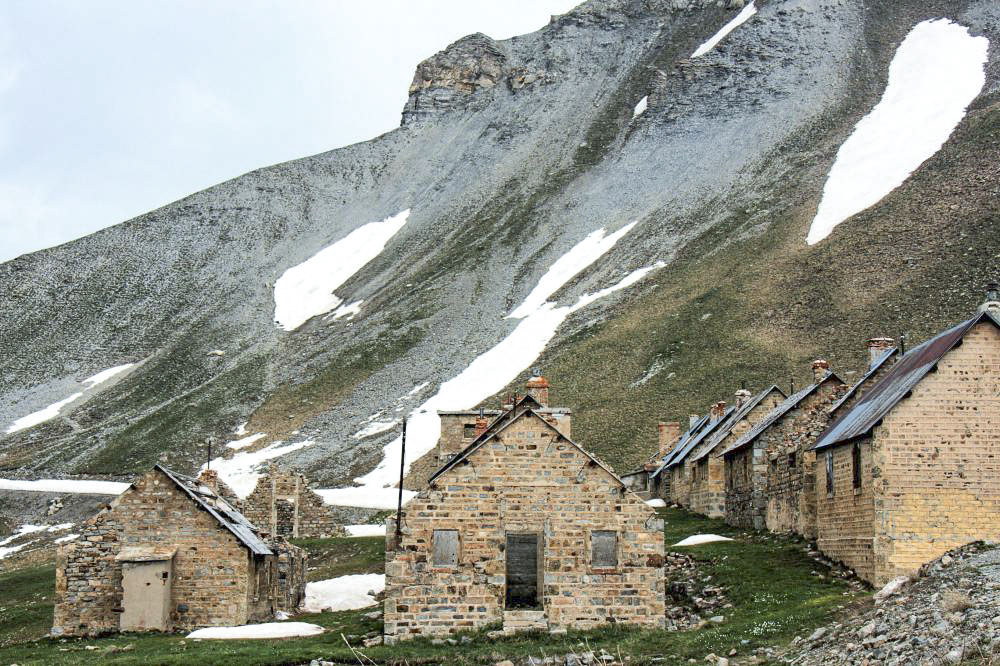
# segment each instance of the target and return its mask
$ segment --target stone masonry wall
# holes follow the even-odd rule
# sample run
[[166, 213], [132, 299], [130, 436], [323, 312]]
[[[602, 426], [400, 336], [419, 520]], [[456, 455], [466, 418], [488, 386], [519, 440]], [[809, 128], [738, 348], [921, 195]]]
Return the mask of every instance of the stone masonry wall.
[[944, 356], [933, 373], [929, 373], [914, 389], [911, 396], [898, 404], [875, 431], [875, 440], [884, 456], [875, 485], [875, 521], [879, 531], [876, 546], [876, 581], [885, 581], [896, 575], [912, 573], [921, 565], [952, 548], [977, 539], [1000, 540], [1000, 330], [988, 323], [981, 323], [966, 334], [962, 343]]
[[288, 538], [321, 538], [344, 535], [344, 530], [333, 507], [326, 504], [321, 497], [310, 489], [308, 480], [303, 474], [284, 471], [272, 466], [259, 479], [252, 493], [239, 503], [239, 508], [246, 518], [257, 527], [273, 535]]
[[[872, 583], [877, 583], [874, 547], [876, 528], [872, 478], [873, 472], [879, 465], [874, 462], [878, 455], [876, 450], [873, 455], [872, 438], [864, 438], [855, 443], [847, 443], [819, 451], [816, 456], [815, 489], [817, 500], [817, 545], [824, 554], [852, 568], [858, 576]], [[853, 488], [853, 449], [855, 445], [859, 447], [862, 465], [861, 488]], [[833, 461], [833, 493], [827, 492], [827, 456], [831, 456]]]
[[[727, 489], [726, 495], [725, 518], [728, 524], [739, 527], [759, 529], [758, 524], [763, 522], [759, 514], [755, 500], [755, 490], [757, 486], [754, 482], [752, 461], [754, 457], [754, 448], [761, 448], [755, 444], [744, 448], [725, 456], [725, 470]], [[758, 458], [763, 454], [758, 453]]]
[[[386, 641], [467, 630], [505, 620], [505, 550], [507, 533], [537, 532], [542, 542], [542, 619], [532, 616], [531, 625], [541, 622], [551, 630], [592, 627], [614, 622], [664, 627], [663, 526], [649, 507], [568, 441], [553, 432], [536, 417], [524, 415], [417, 496], [404, 509], [401, 547], [388, 540], [385, 621]], [[617, 531], [617, 567], [595, 568], [591, 563], [591, 533], [596, 530]], [[457, 530], [459, 543], [455, 567], [433, 567], [432, 544], [434, 530]], [[525, 620], [516, 612], [507, 612], [511, 625]]]
[[815, 454], [809, 450], [815, 443], [830, 421], [829, 407], [846, 392], [847, 387], [831, 377], [760, 435], [767, 453], [768, 467], [766, 482], [766, 528], [775, 532], [793, 532], [810, 539], [816, 539]]
[[260, 618], [251, 613], [251, 604], [260, 600], [256, 584], [259, 568], [267, 558], [253, 558], [234, 536], [205, 511], [200, 509], [163, 473], [153, 470], [142, 477], [112, 503], [111, 508], [89, 520], [83, 527], [80, 538], [60, 548], [54, 633], [73, 634], [94, 634], [118, 629], [118, 614], [112, 611], [121, 604], [121, 565], [113, 560], [122, 547], [176, 548], [173, 564], [174, 576], [171, 585], [171, 624], [176, 631], [205, 626], [241, 624]]

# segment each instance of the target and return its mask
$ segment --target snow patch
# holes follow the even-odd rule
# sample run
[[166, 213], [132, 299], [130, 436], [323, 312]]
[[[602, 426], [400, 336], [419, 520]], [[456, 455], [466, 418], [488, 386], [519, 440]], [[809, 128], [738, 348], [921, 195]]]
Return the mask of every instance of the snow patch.
[[28, 545], [34, 542], [30, 541], [23, 544], [8, 547], [0, 546], [0, 561], [10, 555], [19, 551]]
[[346, 305], [342, 305], [335, 310], [331, 316], [335, 321], [345, 316], [348, 316], [348, 320], [353, 319], [356, 315], [360, 313], [360, 307], [364, 302], [363, 300], [359, 300]]
[[385, 574], [358, 574], [338, 577], [306, 584], [305, 599], [302, 607], [305, 612], [321, 612], [325, 610], [339, 611], [365, 608], [376, 604], [376, 600], [369, 592], [376, 594], [385, 589]]
[[[285, 444], [279, 440], [261, 449], [251, 452], [238, 452], [233, 457], [228, 459], [221, 457], [213, 459], [210, 463], [210, 467], [217, 472], [220, 478], [241, 498], [245, 498], [253, 491], [261, 474], [257, 471], [261, 464], [269, 460], [283, 456], [314, 444], [314, 440], [305, 440], [300, 442]], [[201, 470], [207, 469], [208, 465], [202, 465]]]
[[45, 479], [31, 481], [23, 480], [0, 479], [0, 490], [10, 490], [55, 493], [82, 494], [117, 495], [125, 491], [131, 485], [127, 483], [104, 481]]
[[246, 447], [267, 436], [266, 433], [255, 433], [255, 434], [236, 440], [227, 443], [226, 446], [231, 449], [238, 450]]
[[406, 395], [411, 397], [417, 394], [429, 385], [429, 382], [422, 382], [409, 391]]
[[324, 629], [318, 625], [300, 622], [274, 622], [268, 623], [234, 626], [212, 627], [195, 630], [186, 636], [191, 639], [268, 639], [311, 636], [323, 633]]
[[34, 426], [58, 416], [62, 408], [83, 396], [83, 392], [77, 392], [66, 398], [40, 410], [27, 415], [16, 420], [4, 431], [8, 434], [20, 431]]
[[380, 525], [376, 524], [368, 524], [364, 525], [348, 525], [344, 527], [350, 537], [360, 537], [381, 536], [385, 536], [386, 532], [386, 527], [384, 524]]
[[691, 58], [697, 58], [703, 56], [714, 48], [720, 42], [734, 30], [748, 20], [757, 13], [755, 2], [751, 1], [731, 20], [727, 23], [714, 35], [708, 40], [702, 44], [692, 53]]
[[[371, 486], [356, 486], [351, 487], [328, 489], [317, 489], [313, 491], [321, 496], [326, 504], [337, 506], [344, 506], [385, 510], [397, 508], [398, 496], [398, 488]], [[403, 501], [404, 505], [415, 496], [417, 492], [403, 489]]]
[[74, 533], [55, 539], [54, 542], [60, 544], [69, 542], [79, 538], [80, 534]]
[[648, 104], [648, 96], [644, 96], [635, 106], [633, 112], [633, 119], [643, 114], [647, 110]]
[[124, 372], [135, 366], [135, 363], [128, 363], [107, 369], [83, 380], [82, 383], [90, 385], [87, 388], [92, 388], [111, 379], [111, 378]]
[[246, 428], [248, 421], [243, 423], [239, 424], [233, 432], [234, 435], [241, 436], [247, 435], [248, 431]]
[[659, 498], [655, 498], [646, 501], [647, 505], [654, 508], [663, 508], [667, 505], [664, 500]]
[[[344, 302], [333, 292], [382, 251], [387, 243], [405, 224], [411, 211], [407, 209], [382, 221], [364, 224], [333, 244], [321, 250], [305, 261], [286, 270], [274, 284], [275, 322], [287, 331], [294, 330], [313, 317], [333, 310]], [[360, 306], [360, 301], [347, 307]]]
[[398, 422], [394, 420], [389, 421], [374, 421], [357, 432], [352, 436], [356, 439], [361, 439], [375, 435], [393, 428]]
[[805, 241], [811, 245], [825, 239], [839, 223], [875, 204], [900, 185], [924, 162], [939, 150], [965, 115], [967, 107], [979, 94], [985, 82], [984, 68], [990, 41], [984, 37], [973, 37], [966, 28], [945, 19], [922, 21], [914, 27], [899, 46], [889, 67], [888, 83], [880, 101], [856, 126], [853, 133], [840, 148], [825, 185], [818, 209]]
[[688, 537], [677, 543], [673, 544], [675, 546], [691, 546], [715, 542], [732, 541], [733, 539], [713, 534], [699, 534]]

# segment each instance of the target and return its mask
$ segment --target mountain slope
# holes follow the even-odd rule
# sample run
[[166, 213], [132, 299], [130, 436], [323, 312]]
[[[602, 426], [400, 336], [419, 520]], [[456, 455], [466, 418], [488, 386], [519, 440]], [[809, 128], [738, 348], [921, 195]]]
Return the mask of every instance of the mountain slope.
[[[400, 128], [369, 142], [255, 171], [86, 238], [0, 265], [0, 426], [80, 392], [54, 419], [0, 437], [0, 467], [5, 475], [125, 475], [160, 460], [190, 471], [205, 461], [208, 437], [217, 454], [236, 426], [267, 434], [247, 451], [279, 441], [303, 444], [280, 459], [328, 485], [372, 471], [399, 430], [388, 424], [422, 403], [527, 320], [506, 319], [561, 257], [602, 227], [606, 236], [639, 222], [549, 296], [559, 306], [571, 306], [536, 362], [555, 385], [556, 402], [575, 409], [574, 437], [621, 469], [652, 448], [657, 418], [683, 418], [741, 386], [806, 379], [808, 360], [823, 355], [837, 368], [859, 365], [866, 337], [907, 332], [915, 342], [972, 310], [1000, 255], [997, 164], [1000, 10], [986, 0], [956, 2], [817, 0], [757, 2], [758, 12], [701, 58], [688, 57], [738, 12], [710, 1], [591, 0], [538, 32], [499, 42], [473, 34], [419, 65]], [[985, 87], [948, 143], [899, 188], [812, 247], [803, 243], [837, 149], [881, 96], [893, 52], [915, 23], [944, 16], [991, 40]], [[409, 216], [379, 254], [334, 291], [346, 303], [363, 302], [354, 317], [313, 317], [292, 331], [275, 325], [274, 283], [286, 272], [363, 225], [388, 219], [409, 208]], [[584, 307], [578, 299], [611, 287], [641, 267], [645, 277]], [[77, 380], [128, 362], [134, 368], [88, 390]], [[386, 430], [360, 439], [353, 435], [371, 423], [386, 422]], [[512, 357], [504, 372], [528, 371]]]

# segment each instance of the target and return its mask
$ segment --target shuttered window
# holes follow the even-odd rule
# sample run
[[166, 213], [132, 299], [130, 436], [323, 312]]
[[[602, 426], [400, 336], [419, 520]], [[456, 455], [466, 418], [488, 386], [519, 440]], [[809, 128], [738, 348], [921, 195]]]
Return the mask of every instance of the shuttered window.
[[592, 566], [596, 568], [609, 568], [616, 567], [618, 563], [617, 556], [617, 532], [611, 531], [594, 531], [591, 533], [592, 557]]
[[457, 530], [434, 530], [433, 535], [433, 551], [432, 562], [434, 567], [457, 567], [458, 559], [458, 548], [459, 542]]

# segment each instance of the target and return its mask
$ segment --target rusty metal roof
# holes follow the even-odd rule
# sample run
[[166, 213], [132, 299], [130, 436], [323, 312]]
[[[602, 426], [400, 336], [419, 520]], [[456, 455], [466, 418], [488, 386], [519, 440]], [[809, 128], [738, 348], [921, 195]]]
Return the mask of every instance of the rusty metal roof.
[[167, 476], [198, 505], [205, 510], [255, 555], [270, 555], [274, 553], [269, 547], [257, 534], [257, 528], [240, 513], [219, 496], [193, 478], [177, 473], [157, 464], [155, 468]]
[[1000, 320], [985, 310], [914, 348], [897, 361], [884, 378], [863, 395], [856, 404], [832, 422], [811, 449], [818, 450], [867, 435], [900, 401], [909, 396], [912, 390], [929, 372], [933, 371], [942, 357], [961, 342], [966, 333], [974, 326], [986, 321], [1000, 328]]
[[864, 384], [891, 358], [899, 352], [898, 348], [892, 347], [884, 352], [869, 368], [866, 372], [838, 401], [833, 404], [829, 410], [829, 414], [834, 414], [855, 394], [856, 390]]
[[824, 382], [832, 378], [839, 382], [843, 382], [834, 372], [828, 371], [820, 381], [804, 388], [786, 399], [765, 416], [762, 420], [736, 441], [727, 449], [719, 454], [719, 457], [738, 451], [751, 443], [783, 416], [794, 408], [817, 389]]
[[737, 412], [732, 415], [721, 428], [716, 429], [704, 451], [692, 459], [692, 462], [697, 462], [708, 455], [725, 437], [729, 435], [733, 427], [742, 420], [761, 402], [772, 392], [778, 392], [783, 398], [785, 394], [776, 385], [772, 385], [749, 400], [739, 407]]

